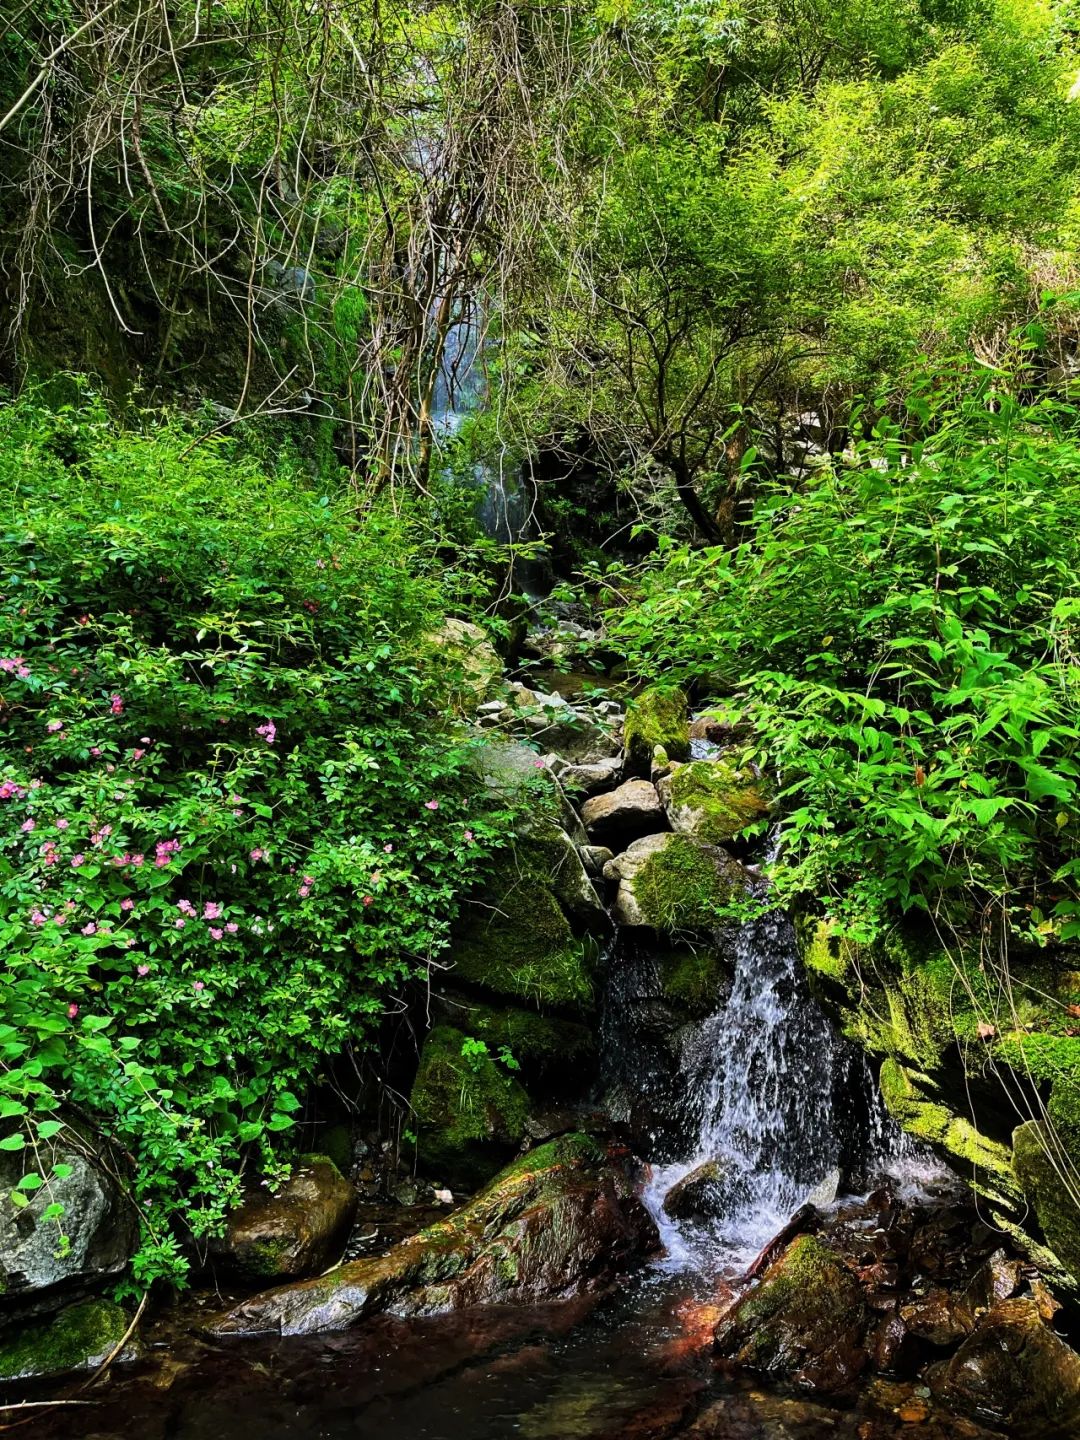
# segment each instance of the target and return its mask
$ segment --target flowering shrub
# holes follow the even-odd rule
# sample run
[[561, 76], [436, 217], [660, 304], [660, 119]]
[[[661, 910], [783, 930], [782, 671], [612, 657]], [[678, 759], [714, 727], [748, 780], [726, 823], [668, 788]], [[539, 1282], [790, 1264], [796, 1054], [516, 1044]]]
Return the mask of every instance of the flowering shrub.
[[380, 1015], [443, 948], [456, 903], [506, 823], [475, 781], [468, 748], [441, 719], [453, 681], [422, 639], [443, 608], [439, 581], [401, 519], [374, 513], [356, 524], [347, 497], [321, 494], [287, 468], [271, 476], [234, 444], [202, 443], [167, 421], [150, 434], [119, 430], [92, 401], [52, 415], [25, 401], [0, 412], [0, 472], [7, 501], [0, 568], [0, 828], [0, 1149], [27, 1151], [27, 1174], [11, 1202], [50, 1182], [36, 1147], [78, 1116], [132, 1158], [132, 1190], [145, 1227], [136, 1278], [181, 1277], [186, 1265], [177, 1239], [210, 1233], [236, 1198], [242, 1166], [279, 1167], [309, 1086], [335, 1054], [369, 1042]]

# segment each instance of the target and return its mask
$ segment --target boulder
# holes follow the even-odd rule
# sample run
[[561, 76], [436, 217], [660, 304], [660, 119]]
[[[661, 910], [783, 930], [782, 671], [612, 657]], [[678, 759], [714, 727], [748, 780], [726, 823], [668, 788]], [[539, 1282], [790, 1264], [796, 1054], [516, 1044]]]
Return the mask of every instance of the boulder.
[[290, 1177], [276, 1194], [268, 1190], [253, 1190], [230, 1216], [219, 1254], [228, 1268], [248, 1279], [265, 1282], [298, 1278], [320, 1272], [340, 1256], [357, 1209], [357, 1194], [353, 1186], [344, 1179], [330, 1158], [311, 1154], [298, 1161]]
[[666, 822], [657, 789], [647, 780], [631, 780], [625, 782], [612, 791], [588, 799], [582, 807], [582, 818], [591, 842], [598, 844], [616, 842], [623, 846], [642, 836], [652, 834], [663, 828]]
[[550, 767], [547, 759], [528, 747], [511, 741], [489, 740], [479, 750], [478, 764], [485, 786], [499, 796], [514, 801], [528, 800], [534, 813], [542, 813], [556, 820], [578, 845], [587, 843], [587, 836], [576, 811], [569, 801], [562, 786]]
[[459, 704], [474, 706], [487, 700], [502, 682], [503, 672], [502, 662], [485, 631], [476, 625], [459, 619], [447, 617], [437, 629], [428, 634], [427, 641], [442, 657], [449, 671], [453, 692]]
[[671, 761], [689, 759], [689, 725], [686, 695], [680, 690], [649, 687], [636, 696], [628, 705], [624, 730], [624, 747], [628, 774], [645, 776], [649, 774], [655, 750], [660, 747]]
[[1040, 1121], [1027, 1121], [1013, 1132], [1013, 1172], [1027, 1201], [1032, 1206], [1047, 1242], [1073, 1276], [1080, 1278], [1080, 1209], [1076, 1203], [1074, 1186], [1066, 1181], [1062, 1161], [1054, 1162], [1050, 1156], [1062, 1143], [1059, 1135], [1056, 1148]]
[[722, 850], [671, 832], [639, 838], [604, 868], [605, 877], [620, 881], [613, 912], [616, 921], [628, 926], [647, 926], [670, 932], [713, 932], [721, 921], [723, 908], [747, 889], [748, 877], [742, 866]]
[[[98, 1298], [70, 1306], [52, 1317], [22, 1325], [18, 1330], [0, 1339], [0, 1383], [37, 1379], [55, 1378], [68, 1374], [97, 1369], [116, 1349], [128, 1329], [129, 1319], [122, 1308], [110, 1301]], [[140, 1351], [139, 1343], [133, 1336], [116, 1360], [135, 1359]]]
[[551, 767], [568, 794], [574, 796], [591, 796], [612, 788], [618, 783], [622, 775], [623, 764], [620, 756], [609, 757], [590, 764], [573, 764], [560, 756], [553, 759]]
[[662, 1209], [672, 1219], [710, 1219], [721, 1218], [724, 1210], [725, 1193], [724, 1181], [729, 1169], [719, 1160], [712, 1160], [698, 1166], [669, 1189], [664, 1199]]
[[[124, 1270], [138, 1242], [137, 1216], [114, 1178], [74, 1135], [40, 1144], [32, 1166], [21, 1152], [0, 1152], [0, 1193], [11, 1191], [28, 1169], [38, 1169], [50, 1182], [29, 1195], [29, 1203], [20, 1210], [6, 1203], [0, 1207], [0, 1312], [50, 1308], [61, 1298], [84, 1293]], [[69, 1242], [62, 1252], [59, 1246], [60, 1223], [42, 1218], [47, 1205], [63, 1205], [62, 1230]]]
[[784, 1375], [821, 1392], [834, 1393], [848, 1389], [870, 1360], [864, 1341], [871, 1317], [858, 1281], [844, 1263], [819, 1238], [806, 1234], [797, 1237], [768, 1269], [759, 1284], [737, 1302], [720, 1321], [714, 1334], [717, 1353], [753, 1370]]
[[380, 1310], [400, 1315], [432, 1314], [480, 1304], [544, 1301], [567, 1297], [603, 1286], [627, 1263], [658, 1248], [657, 1230], [620, 1167], [596, 1141], [577, 1133], [561, 1137], [516, 1160], [462, 1210], [394, 1247], [385, 1256], [348, 1263], [326, 1276], [270, 1291], [246, 1301], [214, 1320], [208, 1327], [214, 1336], [269, 1332], [298, 1335], [345, 1328]]
[[579, 847], [579, 853], [587, 873], [593, 877], [601, 877], [608, 862], [614, 859], [613, 853], [608, 847], [587, 845]]
[[1080, 1434], [1080, 1357], [1046, 1326], [1035, 1299], [1016, 1298], [999, 1301], [983, 1317], [949, 1360], [933, 1368], [927, 1377], [936, 1397], [951, 1407], [978, 1419], [990, 1419], [1004, 1425], [1010, 1433], [1065, 1437]]
[[766, 816], [770, 809], [761, 780], [749, 771], [738, 769], [722, 759], [693, 761], [689, 764], [673, 766], [668, 774], [657, 781], [657, 788], [672, 829], [711, 844], [720, 845], [732, 840], [750, 825]]
[[531, 862], [544, 868], [550, 890], [567, 916], [578, 926], [596, 935], [607, 936], [612, 928], [609, 916], [586, 869], [583, 858], [573, 841], [557, 822], [542, 816], [525, 822], [519, 832], [518, 849], [526, 848]]

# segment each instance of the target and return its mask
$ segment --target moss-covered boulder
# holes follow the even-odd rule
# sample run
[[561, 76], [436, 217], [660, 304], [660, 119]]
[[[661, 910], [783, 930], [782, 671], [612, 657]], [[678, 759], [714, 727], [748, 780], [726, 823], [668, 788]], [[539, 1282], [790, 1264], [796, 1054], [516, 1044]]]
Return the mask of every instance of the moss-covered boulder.
[[722, 921], [724, 908], [747, 889], [748, 878], [743, 867], [722, 849], [703, 844], [688, 836], [667, 833], [641, 837], [605, 867], [605, 875], [620, 882], [614, 909], [616, 919], [628, 926], [648, 926], [666, 932], [712, 932]]
[[662, 1208], [670, 1218], [689, 1220], [722, 1218], [729, 1192], [724, 1180], [730, 1173], [730, 1166], [719, 1160], [710, 1160], [696, 1167], [669, 1189], [665, 1195]]
[[1064, 1149], [1061, 1134], [1036, 1121], [1027, 1121], [1013, 1132], [1013, 1174], [1026, 1201], [1030, 1204], [1049, 1247], [1074, 1277], [1080, 1277], [1080, 1206], [1077, 1201], [1075, 1179], [1075, 1154]]
[[672, 767], [670, 773], [658, 780], [657, 787], [672, 829], [710, 844], [721, 845], [730, 841], [768, 814], [770, 807], [763, 782], [748, 770], [738, 769], [723, 758], [712, 760], [700, 760]]
[[730, 990], [731, 968], [718, 945], [706, 942], [695, 944], [673, 944], [658, 955], [657, 962], [661, 992], [664, 998], [692, 1017], [703, 1018], [719, 1010]]
[[622, 1169], [596, 1141], [577, 1133], [552, 1141], [513, 1162], [463, 1209], [377, 1258], [345, 1264], [329, 1275], [259, 1295], [226, 1313], [208, 1327], [216, 1335], [270, 1332], [291, 1336], [344, 1328], [385, 1309], [400, 1315], [431, 1314], [484, 1303], [528, 1303], [566, 1297], [606, 1285], [622, 1267], [659, 1246], [657, 1231]]
[[828, 1394], [847, 1389], [870, 1360], [864, 1342], [871, 1317], [860, 1285], [846, 1265], [817, 1236], [801, 1234], [768, 1269], [760, 1282], [721, 1319], [714, 1334], [717, 1353], [753, 1370], [784, 1375]]
[[216, 1253], [228, 1268], [245, 1279], [267, 1283], [318, 1273], [341, 1256], [357, 1207], [357, 1192], [327, 1156], [309, 1155], [298, 1160], [289, 1179], [275, 1193], [267, 1189], [252, 1190], [229, 1218], [226, 1234]]
[[464, 709], [471, 709], [497, 692], [503, 679], [502, 663], [485, 631], [473, 623], [447, 616], [437, 630], [431, 631], [427, 638], [435, 659], [444, 669], [457, 704]]
[[426, 1036], [409, 1101], [418, 1135], [418, 1150], [425, 1169], [458, 1186], [471, 1189], [494, 1173], [523, 1138], [531, 1101], [513, 1072], [482, 1042], [449, 1025], [439, 1025]]
[[655, 749], [659, 746], [670, 760], [685, 760], [689, 758], [690, 748], [688, 705], [685, 693], [681, 690], [649, 686], [628, 704], [625, 722], [624, 739], [627, 774], [649, 776]]
[[544, 877], [551, 892], [571, 923], [597, 936], [608, 936], [612, 929], [611, 920], [587, 871], [578, 848], [562, 826], [552, 818], [540, 815], [525, 821], [519, 830], [515, 848], [520, 863], [529, 866], [534, 873]]
[[551, 1016], [529, 1008], [486, 1004], [460, 991], [450, 990], [436, 997], [433, 1004], [440, 1019], [469, 1035], [485, 1042], [494, 1055], [505, 1049], [519, 1066], [521, 1075], [528, 1086], [535, 1083], [547, 1092], [584, 1094], [594, 1074], [596, 1055], [596, 1029], [561, 1015]]
[[[50, 1378], [97, 1368], [112, 1354], [128, 1330], [129, 1318], [119, 1306], [105, 1299], [93, 1299], [69, 1307], [48, 1319], [25, 1323], [8, 1336], [0, 1336], [0, 1382]], [[138, 1340], [131, 1339], [117, 1360], [134, 1359], [139, 1351]]]

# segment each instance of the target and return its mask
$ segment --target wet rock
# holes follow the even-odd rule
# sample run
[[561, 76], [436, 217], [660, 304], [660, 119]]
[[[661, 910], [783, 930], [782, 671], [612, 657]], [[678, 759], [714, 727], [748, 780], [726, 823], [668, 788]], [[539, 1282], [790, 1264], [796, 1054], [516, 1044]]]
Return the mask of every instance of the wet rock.
[[865, 1341], [870, 1316], [859, 1283], [842, 1261], [815, 1236], [803, 1235], [796, 1238], [766, 1272], [760, 1283], [737, 1303], [720, 1322], [714, 1335], [717, 1353], [753, 1370], [782, 1374], [822, 1392], [833, 1393], [847, 1389], [869, 1362]]
[[326, 1156], [308, 1155], [298, 1161], [291, 1176], [276, 1194], [266, 1190], [253, 1191], [230, 1217], [219, 1254], [229, 1268], [248, 1279], [267, 1282], [316, 1274], [340, 1256], [356, 1211], [358, 1196], [353, 1186], [343, 1178], [334, 1163]]
[[428, 643], [440, 654], [449, 671], [454, 691], [459, 703], [472, 706], [487, 701], [502, 680], [504, 666], [482, 627], [459, 619], [447, 617], [439, 627], [427, 636]]
[[579, 1134], [553, 1141], [514, 1162], [462, 1210], [395, 1247], [384, 1256], [345, 1264], [329, 1275], [265, 1293], [237, 1306], [207, 1327], [216, 1335], [276, 1332], [287, 1336], [344, 1328], [379, 1310], [404, 1315], [439, 1313], [470, 1305], [565, 1298], [606, 1284], [620, 1267], [658, 1246], [656, 1229], [620, 1168], [599, 1144]]
[[672, 1187], [665, 1196], [662, 1208], [669, 1217], [676, 1219], [715, 1219], [723, 1216], [727, 1195], [724, 1182], [729, 1173], [729, 1167], [716, 1159], [700, 1165]]
[[[35, 1167], [48, 1176], [59, 1166], [70, 1171], [30, 1195], [29, 1204], [20, 1209], [6, 1203], [0, 1207], [0, 1313], [48, 1308], [73, 1294], [84, 1293], [125, 1268], [137, 1242], [137, 1217], [116, 1182], [77, 1139], [41, 1143], [34, 1166], [29, 1165], [21, 1152], [0, 1152], [0, 1192], [7, 1194], [27, 1170]], [[70, 1242], [63, 1252], [58, 1245], [59, 1229], [56, 1222], [42, 1219], [45, 1208], [52, 1203], [63, 1205], [63, 1232]]]
[[[108, 1300], [93, 1299], [68, 1307], [49, 1319], [22, 1325], [18, 1330], [0, 1339], [0, 1383], [34, 1379], [53, 1378], [98, 1368], [116, 1348], [128, 1329], [129, 1318], [119, 1306]], [[131, 1360], [139, 1353], [139, 1341], [131, 1339], [117, 1360]]]
[[627, 772], [636, 775], [649, 775], [654, 752], [660, 746], [670, 760], [685, 760], [689, 758], [689, 725], [686, 695], [681, 691], [650, 687], [643, 691], [629, 703], [625, 722], [624, 739]]
[[941, 1288], [933, 1288], [924, 1295], [917, 1297], [900, 1307], [899, 1316], [907, 1332], [940, 1347], [946, 1347], [969, 1334], [974, 1325], [974, 1315], [962, 1299]]
[[740, 770], [720, 758], [713, 760], [697, 760], [685, 765], [676, 765], [656, 784], [672, 830], [715, 845], [721, 845], [735, 838], [750, 825], [766, 816], [770, 807], [761, 780], [748, 770]]
[[1015, 1298], [998, 1302], [986, 1313], [952, 1358], [933, 1369], [927, 1378], [937, 1398], [974, 1418], [997, 1421], [1012, 1430], [1038, 1435], [1072, 1436], [1080, 1432], [1080, 1357], [1045, 1326], [1035, 1299]]
[[627, 926], [648, 926], [670, 932], [714, 931], [722, 918], [722, 911], [733, 897], [746, 891], [748, 878], [742, 866], [723, 850], [671, 832], [639, 838], [604, 868], [606, 878], [620, 880], [613, 913], [616, 920]]
[[600, 844], [616, 843], [623, 846], [643, 836], [653, 834], [665, 826], [666, 822], [659, 795], [651, 782], [643, 780], [629, 780], [608, 793], [591, 797], [582, 807], [582, 818], [591, 841]]

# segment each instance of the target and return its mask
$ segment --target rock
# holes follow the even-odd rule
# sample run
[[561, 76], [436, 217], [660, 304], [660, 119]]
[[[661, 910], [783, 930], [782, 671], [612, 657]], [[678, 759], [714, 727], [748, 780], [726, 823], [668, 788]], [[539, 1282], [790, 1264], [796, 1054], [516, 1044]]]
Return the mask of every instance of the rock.
[[977, 1419], [992, 1419], [1011, 1431], [1064, 1437], [1080, 1433], [1080, 1357], [1046, 1327], [1034, 1299], [1017, 1298], [999, 1301], [982, 1318], [950, 1359], [933, 1368], [927, 1378], [937, 1399]]
[[622, 760], [620, 756], [614, 756], [589, 764], [572, 764], [560, 757], [552, 764], [552, 769], [569, 795], [591, 796], [612, 788], [620, 780], [622, 772]]
[[521, 1068], [520, 1073], [527, 1085], [542, 1084], [546, 1090], [564, 1093], [570, 1088], [582, 1092], [588, 1088], [595, 1068], [596, 1048], [595, 1028], [570, 1019], [564, 1015], [548, 1016], [533, 1008], [487, 1005], [461, 992], [443, 991], [433, 996], [432, 1009], [438, 1020], [486, 1043], [494, 1055], [505, 1048]]
[[713, 1219], [722, 1217], [726, 1196], [723, 1182], [730, 1169], [722, 1161], [712, 1160], [700, 1165], [672, 1187], [665, 1196], [662, 1208], [669, 1217], [676, 1219]]
[[549, 716], [532, 716], [527, 723], [533, 738], [547, 750], [558, 754], [574, 767], [589, 767], [614, 759], [620, 764], [621, 742], [615, 733], [597, 724], [584, 714], [567, 706], [564, 702], [562, 711], [553, 718]]
[[803, 1235], [794, 1240], [766, 1272], [760, 1283], [732, 1307], [715, 1328], [715, 1347], [720, 1354], [754, 1370], [785, 1375], [820, 1392], [833, 1393], [847, 1389], [865, 1367], [869, 1358], [864, 1342], [870, 1318], [859, 1283], [843, 1263], [815, 1236]]
[[587, 873], [591, 876], [598, 877], [602, 876], [606, 865], [614, 858], [613, 852], [607, 847], [587, 845], [578, 850]]
[[[128, 1328], [129, 1318], [119, 1306], [110, 1301], [98, 1298], [70, 1306], [48, 1319], [25, 1324], [15, 1333], [0, 1339], [0, 1383], [58, 1377], [68, 1374], [97, 1369], [116, 1349]], [[140, 1350], [139, 1342], [133, 1336], [116, 1360], [127, 1361], [136, 1358]]]
[[733, 839], [750, 825], [766, 816], [770, 808], [761, 781], [749, 772], [737, 769], [721, 759], [694, 761], [685, 765], [674, 766], [669, 774], [658, 780], [657, 787], [672, 829], [714, 845], [723, 844]]
[[[137, 1244], [138, 1228], [136, 1214], [116, 1183], [75, 1136], [41, 1144], [32, 1166], [21, 1152], [0, 1152], [0, 1193], [11, 1191], [28, 1169], [38, 1168], [50, 1182], [30, 1195], [28, 1205], [20, 1209], [6, 1203], [0, 1206], [0, 1313], [15, 1310], [28, 1311], [53, 1306], [61, 1298], [84, 1292], [124, 1270]], [[62, 1255], [57, 1242], [61, 1231], [56, 1221], [42, 1220], [44, 1210], [52, 1202], [63, 1206], [63, 1231], [70, 1241]], [[70, 1173], [60, 1177], [52, 1175], [56, 1167], [69, 1167]]]
[[716, 1013], [730, 992], [730, 967], [718, 945], [711, 943], [672, 945], [657, 954], [657, 967], [662, 995], [682, 1012], [699, 1019]]
[[426, 637], [430, 645], [441, 655], [449, 671], [454, 696], [459, 704], [475, 706], [488, 700], [504, 676], [502, 663], [494, 647], [480, 626], [448, 616], [440, 626]]
[[691, 740], [703, 740], [715, 745], [729, 745], [749, 727], [745, 711], [733, 705], [714, 704], [695, 714], [689, 724], [689, 735]]
[[525, 1123], [531, 1107], [530, 1097], [512, 1073], [471, 1037], [450, 1025], [438, 1025], [427, 1034], [409, 1101], [418, 1131], [417, 1150], [424, 1168], [450, 1180], [452, 1186], [469, 1189], [491, 1177], [525, 1135]]
[[524, 841], [532, 863], [542, 865], [551, 891], [567, 916], [580, 927], [596, 935], [607, 936], [612, 928], [609, 916], [585, 867], [582, 856], [571, 838], [556, 822], [541, 816], [526, 822], [519, 832], [519, 847]]
[[266, 1190], [254, 1190], [230, 1216], [219, 1254], [231, 1269], [252, 1280], [268, 1281], [298, 1278], [320, 1272], [340, 1256], [357, 1208], [357, 1193], [329, 1158], [311, 1154], [298, 1161], [290, 1177], [276, 1194]]
[[1056, 1166], [1050, 1157], [1052, 1147], [1041, 1122], [1029, 1121], [1017, 1127], [1012, 1136], [1013, 1150], [1012, 1169], [1025, 1197], [1033, 1208], [1048, 1244], [1073, 1275], [1080, 1278], [1080, 1210], [1077, 1206], [1074, 1187], [1063, 1178], [1061, 1161]]
[[646, 780], [629, 780], [608, 793], [592, 797], [582, 806], [582, 818], [591, 842], [601, 844], [616, 841], [624, 846], [634, 839], [654, 833], [666, 824], [662, 806], [655, 787]]
[[405, 1315], [440, 1313], [466, 1306], [563, 1298], [603, 1286], [626, 1263], [657, 1248], [657, 1231], [623, 1173], [598, 1143], [582, 1135], [569, 1135], [549, 1143], [514, 1162], [462, 1210], [393, 1248], [385, 1256], [348, 1263], [327, 1276], [271, 1291], [245, 1301], [209, 1325], [214, 1336], [274, 1332], [286, 1336], [345, 1328], [380, 1310]]
[[559, 781], [545, 758], [526, 746], [512, 742], [489, 740], [483, 746], [477, 759], [484, 783], [493, 793], [511, 800], [529, 800], [532, 811], [546, 814], [555, 819], [577, 844], [587, 843], [587, 836], [575, 809], [570, 803]]
[[628, 705], [624, 733], [624, 745], [628, 773], [643, 776], [649, 774], [655, 747], [661, 746], [671, 760], [687, 760], [689, 756], [689, 726], [686, 695], [681, 691], [650, 687], [640, 693]]
[[641, 837], [605, 867], [604, 875], [620, 881], [613, 913], [616, 920], [627, 926], [648, 926], [670, 932], [713, 931], [721, 921], [723, 908], [737, 895], [745, 892], [749, 880], [743, 867], [723, 850], [702, 844], [689, 837], [670, 833]]
[[550, 662], [555, 662], [589, 653], [596, 647], [600, 639], [598, 632], [569, 620], [562, 620], [555, 626], [537, 626], [527, 632], [522, 647], [525, 653]]

